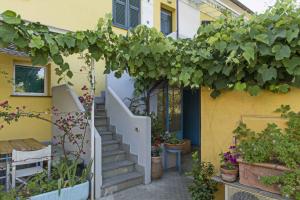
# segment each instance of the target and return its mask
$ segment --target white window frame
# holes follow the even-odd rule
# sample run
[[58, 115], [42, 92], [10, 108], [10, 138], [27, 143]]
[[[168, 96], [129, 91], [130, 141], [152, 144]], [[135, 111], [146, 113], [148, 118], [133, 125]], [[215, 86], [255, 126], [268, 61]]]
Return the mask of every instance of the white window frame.
[[[13, 95], [20, 96], [47, 96], [48, 94], [48, 74], [47, 67], [45, 66], [34, 66], [29, 64], [19, 63], [14, 63], [13, 68]], [[31, 67], [44, 68], [44, 75], [45, 73], [44, 82], [44, 93], [40, 93], [24, 92], [16, 92], [16, 85], [15, 80], [16, 70], [16, 66], [25, 67]]]

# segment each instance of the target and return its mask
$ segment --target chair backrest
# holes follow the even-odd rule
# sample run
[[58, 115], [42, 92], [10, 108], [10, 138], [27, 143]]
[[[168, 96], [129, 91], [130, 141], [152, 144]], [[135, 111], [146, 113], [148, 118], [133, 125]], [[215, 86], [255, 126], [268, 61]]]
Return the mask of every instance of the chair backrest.
[[23, 165], [35, 163], [51, 160], [51, 145], [50, 145], [45, 148], [39, 150], [33, 151], [21, 151], [13, 150], [12, 155], [12, 166]]

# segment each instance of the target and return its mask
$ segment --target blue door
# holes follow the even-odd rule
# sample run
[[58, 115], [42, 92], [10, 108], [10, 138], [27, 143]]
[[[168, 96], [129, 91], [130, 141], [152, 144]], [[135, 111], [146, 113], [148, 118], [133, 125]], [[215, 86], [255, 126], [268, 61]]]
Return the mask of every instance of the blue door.
[[195, 146], [199, 147], [200, 145], [200, 94], [199, 90], [183, 90], [183, 137], [187, 139], [191, 140], [192, 145]]

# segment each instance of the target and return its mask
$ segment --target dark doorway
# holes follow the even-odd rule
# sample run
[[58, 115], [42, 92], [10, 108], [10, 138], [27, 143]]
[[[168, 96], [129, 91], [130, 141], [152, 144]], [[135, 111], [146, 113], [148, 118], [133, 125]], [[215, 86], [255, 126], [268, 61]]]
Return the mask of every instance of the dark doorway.
[[185, 89], [187, 90], [183, 90], [183, 138], [191, 140], [192, 146], [195, 147], [200, 147], [200, 118], [201, 114], [200, 113], [200, 94], [199, 90], [191, 90]]

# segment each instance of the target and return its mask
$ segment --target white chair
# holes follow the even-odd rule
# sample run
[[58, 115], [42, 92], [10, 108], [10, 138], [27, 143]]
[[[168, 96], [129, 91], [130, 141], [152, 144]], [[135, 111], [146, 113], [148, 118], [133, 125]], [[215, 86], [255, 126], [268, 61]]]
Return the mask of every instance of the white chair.
[[[49, 145], [49, 146], [43, 149], [34, 151], [21, 151], [13, 150], [12, 154], [11, 169], [11, 188], [15, 188], [16, 184], [16, 180], [26, 185], [26, 181], [21, 178], [26, 177], [27, 177], [40, 173], [44, 171], [43, 166], [43, 162], [46, 161], [48, 162], [48, 176], [50, 179], [51, 171], [51, 145]], [[22, 169], [17, 169], [17, 166], [23, 166]], [[33, 167], [32, 164], [37, 164]], [[29, 167], [28, 167], [24, 165], [29, 165]]]

